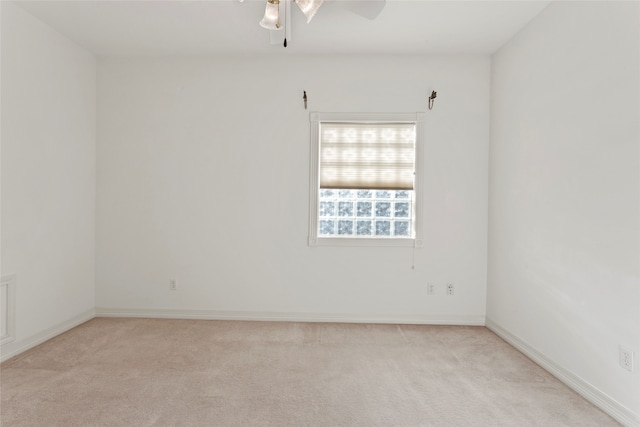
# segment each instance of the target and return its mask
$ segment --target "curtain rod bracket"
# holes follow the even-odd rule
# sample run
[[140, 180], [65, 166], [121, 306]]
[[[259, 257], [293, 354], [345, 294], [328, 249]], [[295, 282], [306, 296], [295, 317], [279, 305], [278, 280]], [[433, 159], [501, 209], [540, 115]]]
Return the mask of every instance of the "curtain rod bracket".
[[431, 110], [432, 110], [434, 103], [434, 101], [437, 96], [437, 95], [436, 91], [432, 91], [432, 92], [429, 98], [428, 99], [428, 109]]

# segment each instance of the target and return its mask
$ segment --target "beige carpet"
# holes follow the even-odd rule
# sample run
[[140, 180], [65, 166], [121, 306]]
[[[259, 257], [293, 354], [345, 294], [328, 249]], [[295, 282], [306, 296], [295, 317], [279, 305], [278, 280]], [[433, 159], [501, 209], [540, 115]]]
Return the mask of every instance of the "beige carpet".
[[470, 327], [256, 322], [96, 318], [1, 365], [1, 426], [389, 426], [610, 426], [618, 424], [484, 327]]

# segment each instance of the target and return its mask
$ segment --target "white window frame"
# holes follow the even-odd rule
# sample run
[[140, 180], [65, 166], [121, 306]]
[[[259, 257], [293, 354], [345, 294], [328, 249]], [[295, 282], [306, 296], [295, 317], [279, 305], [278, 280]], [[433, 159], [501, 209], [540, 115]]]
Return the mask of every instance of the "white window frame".
[[[411, 113], [344, 113], [310, 112], [310, 137], [311, 141], [310, 156], [310, 190], [309, 223], [308, 246], [379, 246], [402, 247], [422, 247], [422, 208], [423, 204], [422, 183], [424, 125], [426, 114], [421, 112]], [[319, 130], [321, 122], [346, 122], [365, 123], [388, 122], [402, 122], [415, 123], [416, 129], [415, 154], [415, 172], [413, 206], [413, 216], [414, 237], [387, 237], [383, 238], [367, 237], [327, 237], [318, 235], [319, 193], [319, 162], [320, 134]]]

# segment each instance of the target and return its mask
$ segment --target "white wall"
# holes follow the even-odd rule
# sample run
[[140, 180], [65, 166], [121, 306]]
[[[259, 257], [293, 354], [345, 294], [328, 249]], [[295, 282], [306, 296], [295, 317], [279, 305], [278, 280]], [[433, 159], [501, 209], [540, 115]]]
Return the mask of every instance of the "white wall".
[[[1, 245], [2, 237], [2, 160], [2, 103], [0, 99], [0, 277], [2, 277], [2, 243]], [[0, 322], [4, 322], [0, 327], [0, 336], [2, 336], [9, 331], [8, 326], [8, 315], [3, 311], [7, 309], [8, 304], [0, 300]], [[0, 98], [2, 91], [2, 57], [1, 53], [2, 41], [2, 32], [0, 27]], [[2, 23], [2, 7], [0, 3], [0, 26]], [[4, 297], [4, 293], [0, 292]]]
[[96, 63], [93, 55], [82, 49], [10, 2], [2, 2], [2, 92], [1, 96], [2, 180], [2, 255], [1, 266], [2, 276], [16, 274], [16, 341], [2, 347], [3, 357], [48, 335], [51, 331], [92, 314], [95, 304], [94, 251], [95, 245], [95, 155]]
[[[639, 276], [640, 244], [639, 120], [640, 116], [639, 16], [638, 2], [554, 2], [492, 58], [489, 251], [487, 319], [553, 363], [552, 364], [608, 397], [640, 425], [640, 284]], [[618, 364], [618, 348], [620, 344], [636, 352], [635, 373], [626, 372]]]
[[[202, 310], [209, 314], [239, 312], [238, 317], [360, 320], [483, 323], [485, 311], [488, 147], [490, 62], [488, 57], [418, 58], [407, 57], [297, 56], [276, 55], [267, 57], [239, 57], [100, 60], [98, 78], [97, 279], [97, 312], [105, 314], [121, 309], [133, 314], [168, 309], [180, 312]], [[427, 114], [425, 155], [424, 248], [415, 249], [415, 271], [410, 248], [308, 247], [309, 111], [402, 112], [425, 111], [431, 89], [439, 91], [434, 109]], [[456, 296], [444, 297], [445, 281], [455, 282]], [[439, 296], [427, 296], [426, 284], [430, 281], [438, 285]], [[178, 291], [167, 290], [170, 277], [178, 280]], [[309, 94], [309, 110], [303, 109], [303, 89]]]

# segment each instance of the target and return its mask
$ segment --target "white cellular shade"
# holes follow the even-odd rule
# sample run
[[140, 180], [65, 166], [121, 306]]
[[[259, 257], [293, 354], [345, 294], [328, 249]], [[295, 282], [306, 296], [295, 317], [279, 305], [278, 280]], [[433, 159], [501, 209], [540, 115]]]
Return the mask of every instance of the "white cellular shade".
[[319, 130], [320, 151], [319, 156], [320, 163], [319, 170], [320, 188], [353, 189], [377, 189], [414, 190], [416, 123], [369, 123], [321, 122]]

